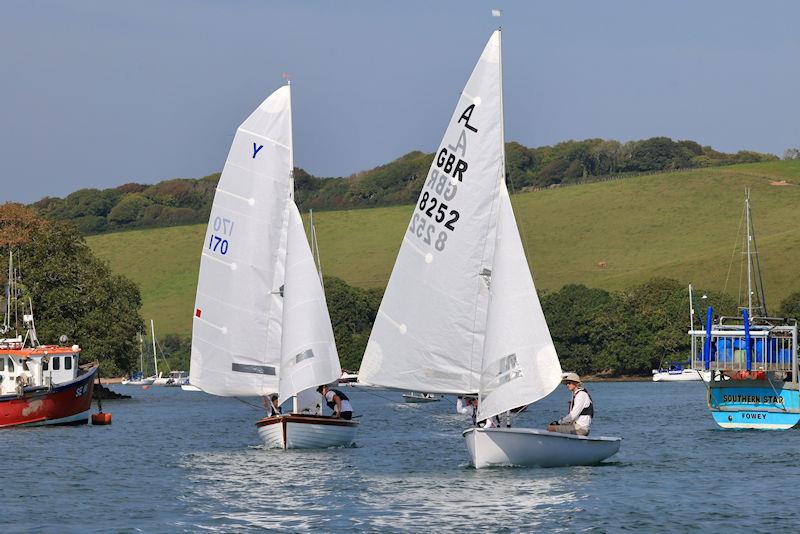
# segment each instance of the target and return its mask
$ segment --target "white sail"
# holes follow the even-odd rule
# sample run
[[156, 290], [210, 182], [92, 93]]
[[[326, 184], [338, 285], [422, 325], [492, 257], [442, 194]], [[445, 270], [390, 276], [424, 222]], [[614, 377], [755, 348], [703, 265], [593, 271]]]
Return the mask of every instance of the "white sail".
[[478, 419], [485, 419], [522, 405], [530, 404], [548, 395], [559, 385], [561, 377], [561, 367], [538, 297], [524, 252], [507, 190], [504, 184], [500, 192], [500, 211], [491, 286], [485, 349], [481, 380]]
[[499, 186], [503, 179], [503, 152], [501, 95], [500, 34], [498, 30], [490, 38], [462, 93], [424, 184], [410, 223], [407, 229], [369, 340], [359, 373], [359, 381], [368, 384], [419, 391], [449, 393], [478, 392], [488, 300], [488, 281], [491, 275]]
[[282, 349], [279, 396], [282, 402], [304, 390], [335, 381], [342, 374], [322, 285], [305, 233], [301, 217], [295, 204], [291, 201], [284, 295]]
[[272, 93], [238, 128], [217, 188], [202, 253], [193, 325], [190, 382], [206, 392], [219, 395], [262, 395], [277, 391], [281, 343], [282, 293], [291, 188], [292, 150], [291, 102], [289, 85]]

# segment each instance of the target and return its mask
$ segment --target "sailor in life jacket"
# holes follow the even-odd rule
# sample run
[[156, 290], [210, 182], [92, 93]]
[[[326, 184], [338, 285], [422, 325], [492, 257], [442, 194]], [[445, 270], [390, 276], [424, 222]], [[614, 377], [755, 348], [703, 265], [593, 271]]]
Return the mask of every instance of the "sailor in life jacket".
[[283, 414], [278, 401], [279, 396], [274, 394], [269, 397], [265, 396], [264, 395], [263, 400], [264, 406], [267, 411], [267, 417], [271, 417]]
[[583, 387], [581, 383], [580, 378], [576, 373], [564, 373], [562, 376], [562, 381], [572, 394], [572, 398], [569, 404], [569, 413], [557, 421], [552, 422], [548, 427], [548, 431], [588, 436], [594, 412], [593, 403], [589, 393]]
[[496, 428], [500, 427], [499, 416], [494, 416], [486, 420], [477, 421], [477, 417], [478, 401], [477, 397], [471, 396], [462, 397], [458, 395], [456, 409], [458, 413], [471, 416], [473, 426], [484, 428]]
[[335, 418], [339, 418], [349, 420], [352, 418], [352, 406], [349, 401], [349, 398], [339, 390], [329, 388], [327, 385], [322, 385], [317, 388], [317, 390], [324, 398], [327, 405], [333, 412], [332, 416]]

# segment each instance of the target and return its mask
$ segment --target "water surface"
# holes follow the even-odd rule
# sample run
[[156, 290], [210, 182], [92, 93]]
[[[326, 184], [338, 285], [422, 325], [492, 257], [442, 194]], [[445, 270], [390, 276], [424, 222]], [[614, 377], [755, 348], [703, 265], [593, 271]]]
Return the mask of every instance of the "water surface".
[[[605, 383], [588, 385], [597, 407], [593, 435], [623, 435], [622, 451], [603, 466], [566, 468], [496, 468], [477, 471], [469, 467], [461, 433], [467, 418], [454, 413], [454, 400], [422, 405], [402, 404], [399, 392], [346, 389], [358, 413], [363, 414], [355, 448], [317, 451], [275, 451], [262, 449], [253, 423], [261, 414], [242, 402], [174, 389], [113, 386], [116, 390], [133, 395], [134, 399], [104, 403], [114, 418], [111, 427], [61, 427], [0, 430], [0, 451], [4, 460], [4, 505], [0, 520], [1, 532], [170, 532], [278, 530], [285, 531], [379, 531], [421, 530], [589, 532], [641, 531], [760, 531], [793, 530], [799, 525], [800, 435], [797, 431], [729, 431], [718, 429], [706, 409], [703, 383]], [[542, 426], [565, 411], [569, 395], [563, 387], [516, 418], [516, 426]]]

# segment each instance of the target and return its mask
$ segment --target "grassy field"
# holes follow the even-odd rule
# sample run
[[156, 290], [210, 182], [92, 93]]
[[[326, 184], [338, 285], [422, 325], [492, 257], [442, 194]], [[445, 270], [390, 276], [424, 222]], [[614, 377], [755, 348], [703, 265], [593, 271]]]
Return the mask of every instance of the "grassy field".
[[[741, 219], [745, 186], [750, 188], [768, 305], [773, 309], [792, 291], [800, 291], [797, 267], [800, 263], [800, 161], [780, 161], [646, 176], [519, 194], [512, 200], [538, 288], [554, 290], [570, 282], [609, 289], [621, 289], [657, 276], [666, 276], [694, 286], [739, 293], [740, 256], [733, 254]], [[88, 238], [89, 246], [115, 270], [141, 285], [144, 318], [155, 318], [157, 333], [189, 333], [200, 252], [206, 225], [197, 225], [100, 235]], [[409, 206], [315, 213], [323, 271], [359, 286], [382, 287], [386, 283], [412, 210]], [[772, 185], [783, 180], [789, 185]]]

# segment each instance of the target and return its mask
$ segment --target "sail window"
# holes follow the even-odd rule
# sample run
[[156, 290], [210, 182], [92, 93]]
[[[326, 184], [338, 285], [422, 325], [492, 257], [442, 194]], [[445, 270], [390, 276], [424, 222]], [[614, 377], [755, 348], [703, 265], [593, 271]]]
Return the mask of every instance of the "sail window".
[[52, 356], [52, 369], [55, 370], [60, 370], [60, 357], [56, 356]]
[[253, 365], [247, 364], [242, 364], [232, 363], [232, 371], [245, 373], [256, 374], [269, 375], [276, 376], [276, 368], [273, 366]]
[[299, 363], [305, 360], [310, 359], [314, 357], [313, 351], [310, 349], [308, 349], [297, 355], [295, 357], [295, 363]]
[[511, 381], [522, 377], [523, 374], [518, 362], [517, 355], [514, 353], [499, 359], [485, 368], [482, 374], [482, 382], [484, 382], [481, 389], [487, 393]]

